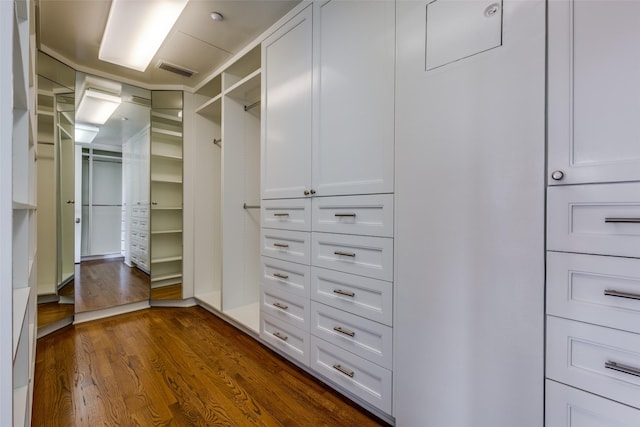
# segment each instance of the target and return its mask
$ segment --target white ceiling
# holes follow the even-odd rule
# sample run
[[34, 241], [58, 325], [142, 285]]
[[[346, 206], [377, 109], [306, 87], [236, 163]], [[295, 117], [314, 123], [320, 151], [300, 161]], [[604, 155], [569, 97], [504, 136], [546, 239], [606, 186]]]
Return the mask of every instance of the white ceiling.
[[[39, 0], [38, 13], [38, 41], [41, 50], [80, 71], [103, 76], [149, 89], [165, 86], [184, 86], [193, 88], [266, 30], [296, 5], [301, 0], [190, 0], [176, 24], [145, 72], [137, 71], [99, 60], [98, 53], [111, 2], [110, 0]], [[109, 121], [100, 127], [100, 131], [93, 145], [118, 146], [149, 124], [149, 109], [124, 101]], [[155, 67], [160, 60], [197, 72], [190, 79]], [[42, 61], [41, 66], [47, 68], [46, 74], [55, 81], [63, 82], [59, 71], [51, 70], [51, 61]], [[214, 10], [225, 16], [222, 22], [214, 22], [209, 16]], [[126, 99], [125, 92], [137, 89], [124, 85], [122, 98]], [[150, 0], [130, 0], [135, 1], [154, 1]]]
[[[179, 85], [193, 87], [267, 29], [301, 0], [190, 0], [178, 21], [145, 72], [140, 72], [98, 60], [98, 51], [109, 11], [111, 0], [40, 0], [38, 16], [39, 22], [39, 43], [42, 50], [79, 70], [112, 77], [148, 88], [153, 88], [164, 85]], [[160, 60], [197, 72], [190, 79], [155, 67]], [[209, 16], [214, 10], [225, 16], [222, 22], [214, 22]], [[154, 1], [150, 0], [130, 0], [135, 1]]]

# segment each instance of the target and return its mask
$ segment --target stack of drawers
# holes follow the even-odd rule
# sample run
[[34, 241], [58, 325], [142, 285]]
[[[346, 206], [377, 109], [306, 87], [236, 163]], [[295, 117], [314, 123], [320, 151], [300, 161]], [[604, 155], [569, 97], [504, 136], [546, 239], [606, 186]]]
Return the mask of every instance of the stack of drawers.
[[393, 254], [393, 195], [318, 197], [312, 199], [264, 200], [262, 210], [262, 315], [261, 336], [267, 341], [349, 392], [386, 413], [391, 413], [392, 367], [393, 338], [392, 334]]
[[569, 426], [640, 426], [640, 197], [640, 183], [606, 184], [558, 186], [550, 187], [548, 193], [547, 286], [547, 372], [546, 427]]
[[139, 268], [149, 274], [149, 210], [148, 206], [136, 205], [132, 209], [130, 244], [130, 253], [131, 261]]

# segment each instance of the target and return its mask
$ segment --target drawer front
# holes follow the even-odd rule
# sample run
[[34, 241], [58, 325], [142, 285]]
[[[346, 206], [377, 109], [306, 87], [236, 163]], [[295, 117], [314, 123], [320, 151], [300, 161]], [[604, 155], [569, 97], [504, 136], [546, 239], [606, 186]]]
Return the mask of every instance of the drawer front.
[[311, 231], [311, 199], [277, 199], [275, 200], [261, 200], [261, 215], [262, 227], [300, 231]]
[[148, 219], [146, 218], [141, 218], [138, 220], [139, 226], [140, 228], [144, 229], [148, 229]]
[[634, 407], [640, 406], [640, 335], [585, 323], [547, 316], [547, 376], [551, 379], [559, 381]]
[[385, 325], [315, 302], [311, 302], [311, 326], [310, 333], [329, 342], [381, 366], [391, 370], [392, 366], [393, 337], [391, 328]]
[[280, 260], [262, 256], [262, 283], [265, 285], [270, 285], [286, 292], [308, 299], [310, 294], [310, 267], [295, 263]]
[[262, 311], [261, 319], [260, 335], [262, 339], [270, 344], [275, 348], [283, 353], [305, 365], [309, 363], [309, 333], [290, 324], [274, 318], [263, 312]]
[[311, 299], [342, 310], [388, 325], [392, 327], [393, 287], [391, 282], [378, 280], [316, 267], [311, 267]]
[[267, 284], [263, 284], [261, 292], [261, 306], [262, 312], [268, 314], [274, 318], [287, 322], [305, 331], [309, 331], [309, 312], [310, 308], [308, 299], [280, 290], [277, 285]]
[[640, 333], [640, 259], [552, 252], [547, 252], [547, 313], [554, 315], [632, 332]]
[[310, 233], [306, 232], [293, 231], [274, 229], [268, 229], [264, 228], [261, 230], [262, 236], [261, 243], [262, 251], [262, 255], [284, 260], [308, 265], [310, 262]]
[[148, 233], [144, 231], [139, 231], [138, 233], [138, 237], [140, 240], [145, 242], [148, 241]]
[[612, 184], [560, 186], [548, 188], [548, 249], [552, 250], [593, 254], [640, 257], [640, 183], [618, 183]]
[[378, 365], [361, 358], [332, 344], [311, 335], [310, 340], [310, 367], [339, 386], [386, 413], [391, 414], [392, 372]]
[[393, 195], [386, 195], [347, 196], [337, 197], [324, 197], [314, 198], [312, 205], [313, 231], [387, 237], [393, 237]]
[[387, 238], [358, 236], [312, 232], [312, 265], [321, 267], [388, 281], [393, 281], [393, 239]]
[[552, 381], [546, 380], [545, 415], [545, 427], [635, 427], [640, 426], [640, 411], [598, 396]]

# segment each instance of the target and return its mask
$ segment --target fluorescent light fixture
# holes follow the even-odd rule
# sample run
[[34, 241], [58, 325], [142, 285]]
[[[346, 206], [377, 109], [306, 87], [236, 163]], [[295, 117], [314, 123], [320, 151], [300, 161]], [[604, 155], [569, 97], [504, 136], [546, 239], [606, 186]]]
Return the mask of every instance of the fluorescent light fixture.
[[99, 52], [99, 59], [129, 68], [144, 72], [179, 17], [189, 0], [112, 0], [110, 11]]
[[92, 89], [86, 89], [83, 93], [76, 112], [76, 120], [80, 122], [103, 125], [115, 111], [121, 103], [121, 98], [115, 95], [109, 94]]
[[86, 143], [91, 143], [95, 138], [99, 131], [98, 127], [77, 123], [75, 126], [75, 142]]

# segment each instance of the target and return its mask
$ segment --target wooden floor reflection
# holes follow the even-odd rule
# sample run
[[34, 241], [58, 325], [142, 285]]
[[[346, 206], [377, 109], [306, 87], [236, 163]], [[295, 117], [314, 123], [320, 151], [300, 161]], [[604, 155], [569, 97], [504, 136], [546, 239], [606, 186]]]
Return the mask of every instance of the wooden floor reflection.
[[86, 261], [76, 265], [75, 276], [75, 312], [79, 313], [148, 300], [150, 296], [150, 289], [149, 276], [137, 268], [130, 267], [125, 264], [123, 258], [114, 258], [110, 259]]
[[58, 292], [61, 301], [54, 302], [42, 303], [38, 304], [38, 313], [37, 318], [38, 324], [38, 328], [60, 321], [60, 320], [72, 317], [75, 311], [74, 306], [74, 281], [72, 280], [63, 286]]

